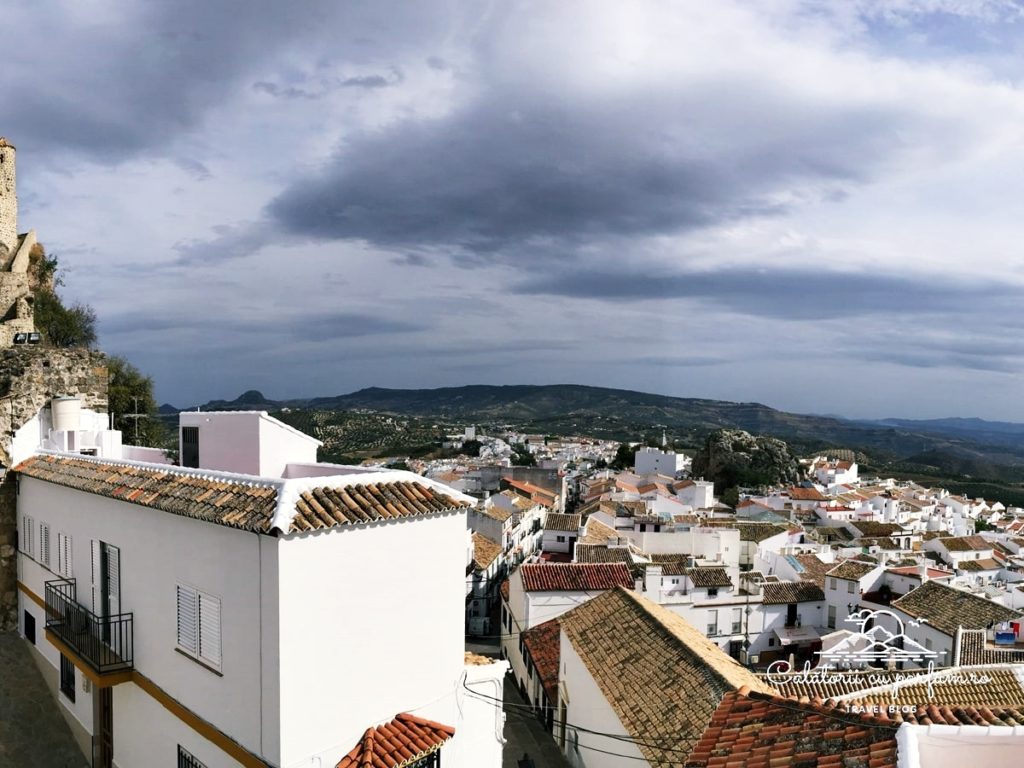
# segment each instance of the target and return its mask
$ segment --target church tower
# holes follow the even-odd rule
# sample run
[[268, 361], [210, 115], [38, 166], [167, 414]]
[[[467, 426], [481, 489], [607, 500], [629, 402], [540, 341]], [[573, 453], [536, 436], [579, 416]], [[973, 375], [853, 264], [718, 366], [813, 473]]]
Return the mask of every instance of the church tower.
[[4, 138], [0, 136], [0, 255], [13, 253], [18, 243], [17, 228], [17, 206], [15, 164], [15, 147]]

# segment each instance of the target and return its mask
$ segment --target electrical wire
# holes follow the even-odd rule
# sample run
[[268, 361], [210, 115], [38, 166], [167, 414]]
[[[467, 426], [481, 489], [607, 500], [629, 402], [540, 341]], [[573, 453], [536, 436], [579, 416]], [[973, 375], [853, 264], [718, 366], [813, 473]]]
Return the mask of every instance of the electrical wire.
[[[577, 731], [614, 740], [652, 748], [667, 751], [689, 754], [690, 750], [682, 750], [669, 748], [662, 744], [654, 743], [634, 737], [594, 730], [566, 721], [561, 724], [565, 727], [572, 728]], [[471, 695], [487, 702], [496, 708], [500, 708], [508, 714], [514, 714], [518, 716], [528, 716], [535, 721], [534, 708], [529, 705], [503, 701], [474, 690], [464, 683], [464, 686]], [[681, 735], [673, 735], [653, 738], [678, 743]], [[515, 711], [518, 709], [527, 709], [529, 713]], [[505, 707], [512, 707], [512, 710], [505, 710]]]

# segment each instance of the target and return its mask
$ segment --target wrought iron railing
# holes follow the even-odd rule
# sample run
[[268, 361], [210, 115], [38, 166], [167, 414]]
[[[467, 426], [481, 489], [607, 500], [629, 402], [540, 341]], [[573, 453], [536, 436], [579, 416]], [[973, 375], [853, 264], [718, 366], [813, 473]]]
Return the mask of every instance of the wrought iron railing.
[[63, 579], [45, 583], [46, 630], [51, 632], [98, 674], [107, 674], [131, 669], [133, 665], [133, 614], [129, 612], [103, 616], [98, 616], [77, 601], [75, 579]]

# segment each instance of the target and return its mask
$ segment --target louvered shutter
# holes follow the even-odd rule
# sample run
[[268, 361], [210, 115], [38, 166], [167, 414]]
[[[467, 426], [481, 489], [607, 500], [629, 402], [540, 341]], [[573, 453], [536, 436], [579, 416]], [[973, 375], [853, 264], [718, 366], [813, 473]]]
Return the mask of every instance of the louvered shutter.
[[92, 540], [91, 545], [92, 597], [93, 613], [97, 615], [102, 615], [102, 580], [103, 576], [101, 562], [101, 542], [97, 540]]
[[199, 654], [201, 658], [217, 668], [221, 666], [221, 609], [220, 600], [199, 592], [199, 611], [200, 621]]
[[33, 547], [34, 535], [34, 521], [32, 517], [25, 515], [23, 518], [22, 532], [23, 536], [22, 548], [23, 552], [31, 557], [35, 556]]
[[199, 610], [198, 595], [196, 591], [190, 587], [177, 584], [177, 645], [192, 655], [198, 655], [199, 644], [198, 639], [198, 630]]
[[40, 547], [39, 558], [39, 562], [43, 565], [49, 568], [51, 564], [50, 547], [50, 529], [48, 523], [40, 523], [40, 537], [39, 541]]
[[106, 550], [107, 562], [107, 587], [108, 595], [109, 615], [116, 615], [120, 613], [120, 575], [119, 548], [108, 544], [103, 544]]
[[70, 578], [73, 576], [72, 561], [72, 541], [70, 535], [60, 532], [58, 534], [58, 573], [66, 578]]

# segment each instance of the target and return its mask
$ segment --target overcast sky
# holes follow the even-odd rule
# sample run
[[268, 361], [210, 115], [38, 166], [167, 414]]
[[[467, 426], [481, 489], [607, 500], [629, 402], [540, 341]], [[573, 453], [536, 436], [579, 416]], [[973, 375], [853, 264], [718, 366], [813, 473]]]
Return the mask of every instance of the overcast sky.
[[960, 415], [1024, 421], [1020, 395], [1024, 363], [1024, 5], [1013, 0], [842, 0], [558, 2], [222, 1], [8, 0], [3, 21], [10, 34], [0, 81], [0, 132], [17, 146], [22, 231], [31, 227], [66, 269], [64, 295], [97, 309], [102, 349], [124, 355], [155, 378], [158, 400], [186, 406], [256, 388], [275, 398], [339, 394], [367, 386], [428, 387], [480, 383], [580, 383], [767, 404], [789, 410], [863, 417]]

